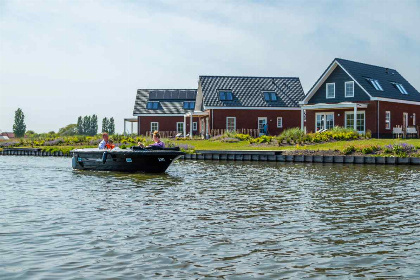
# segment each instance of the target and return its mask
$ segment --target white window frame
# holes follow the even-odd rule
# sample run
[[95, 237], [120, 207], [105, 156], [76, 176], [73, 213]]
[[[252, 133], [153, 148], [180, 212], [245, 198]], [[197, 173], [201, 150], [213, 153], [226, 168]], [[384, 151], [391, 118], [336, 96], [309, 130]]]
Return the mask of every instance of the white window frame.
[[[365, 134], [366, 130], [366, 115], [365, 111], [357, 111], [357, 115], [358, 114], [362, 113], [364, 116], [364, 125], [363, 123], [364, 130], [362, 131], [358, 131], [358, 133], [363, 134]], [[347, 115], [351, 115], [350, 114], [354, 115], [354, 111], [346, 111], [345, 114], [344, 123], [344, 127], [347, 128]], [[357, 127], [357, 124], [356, 125]]]
[[[179, 133], [183, 133], [184, 131], [184, 122], [176, 122], [176, 132]], [[181, 124], [182, 124], [182, 129], [180, 130], [178, 130], [178, 125]]]
[[[335, 98], [335, 83], [326, 83], [326, 99], [331, 99]], [[328, 94], [329, 93], [328, 90], [329, 85], [333, 85], [334, 87], [333, 96], [330, 97]]]
[[[283, 121], [282, 117], [277, 117], [277, 128], [282, 128], [283, 126]], [[280, 124], [279, 126], [279, 122], [280, 120]]]
[[[236, 117], [226, 117], [226, 130], [229, 131], [234, 131], [235, 133], [236, 129]], [[234, 129], [229, 129], [228, 124], [230, 119], [233, 119], [234, 127]]]
[[[391, 130], [391, 113], [390, 111], [386, 111], [385, 114], [385, 129], [390, 130]], [[387, 127], [387, 124], [389, 124], [389, 127]]]
[[197, 122], [193, 122], [193, 131], [197, 131], [198, 125], [198, 123]]
[[[150, 130], [151, 132], [158, 131], [159, 131], [159, 122], [151, 122], [150, 125]], [[153, 125], [156, 124], [156, 128], [158, 129], [153, 129]]]
[[334, 112], [318, 112], [320, 113], [315, 113], [315, 131], [319, 131], [317, 129], [317, 116], [320, 115], [324, 115], [324, 128], [326, 128], [327, 120], [327, 115], [331, 115], [333, 116], [332, 121], [333, 121], [333, 125], [332, 127], [336, 126], [335, 125], [335, 116]]
[[[346, 81], [344, 87], [345, 85], [345, 97], [348, 98], [354, 97], [354, 81]], [[348, 95], [347, 90], [347, 84], [352, 84], [352, 91], [351, 95]]]

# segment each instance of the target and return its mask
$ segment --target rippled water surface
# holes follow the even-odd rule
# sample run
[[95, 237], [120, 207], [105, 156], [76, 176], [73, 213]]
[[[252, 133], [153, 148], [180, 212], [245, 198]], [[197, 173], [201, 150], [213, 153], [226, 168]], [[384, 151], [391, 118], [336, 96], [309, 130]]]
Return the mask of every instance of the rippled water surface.
[[72, 171], [69, 158], [47, 158], [2, 156], [0, 162], [0, 279], [302, 279], [306, 278], [351, 279], [420, 279], [419, 223], [420, 219], [420, 168], [412, 166], [361, 166], [349, 165], [188, 162], [177, 162], [163, 175], [126, 174]]

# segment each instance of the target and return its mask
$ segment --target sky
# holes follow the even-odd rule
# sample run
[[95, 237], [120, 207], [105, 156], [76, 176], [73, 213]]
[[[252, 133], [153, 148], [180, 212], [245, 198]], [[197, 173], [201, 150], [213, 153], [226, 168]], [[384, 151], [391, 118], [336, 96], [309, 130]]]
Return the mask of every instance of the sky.
[[197, 88], [199, 75], [276, 76], [299, 77], [306, 93], [332, 61], [336, 57], [397, 69], [414, 86], [420, 91], [420, 1], [216, 1], [180, 1], [92, 1], [88, 0], [60, 1], [12, 1], [0, 0], [0, 131], [12, 131], [15, 109], [20, 108], [24, 111], [27, 128], [39, 133], [58, 129], [76, 121], [78, 116], [97, 114], [100, 121], [104, 117], [115, 117], [117, 132], [123, 133], [123, 119], [132, 116], [137, 88]]

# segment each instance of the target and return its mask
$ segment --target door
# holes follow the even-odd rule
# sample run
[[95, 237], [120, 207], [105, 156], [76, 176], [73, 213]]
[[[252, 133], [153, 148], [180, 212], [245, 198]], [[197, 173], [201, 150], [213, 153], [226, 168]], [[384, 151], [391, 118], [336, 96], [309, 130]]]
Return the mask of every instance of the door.
[[259, 135], [263, 135], [267, 134], [268, 129], [267, 126], [267, 117], [258, 117], [258, 127]]
[[177, 133], [184, 133], [184, 123], [182, 122], [177, 122], [176, 127]]
[[316, 131], [319, 131], [325, 129], [332, 129], [334, 126], [334, 114], [333, 112], [329, 112], [327, 113], [316, 113], [316, 119], [315, 121]]
[[403, 127], [405, 130], [408, 126], [408, 113], [405, 113], [404, 111], [403, 116]]

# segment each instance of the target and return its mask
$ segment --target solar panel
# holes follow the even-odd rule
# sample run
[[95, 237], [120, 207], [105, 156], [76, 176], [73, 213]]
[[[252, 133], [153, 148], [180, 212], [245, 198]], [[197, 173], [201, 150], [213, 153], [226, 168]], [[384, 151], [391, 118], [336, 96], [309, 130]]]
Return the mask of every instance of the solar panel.
[[196, 94], [196, 90], [181, 90], [176, 89], [172, 90], [150, 90], [149, 93], [149, 100], [195, 100]]

